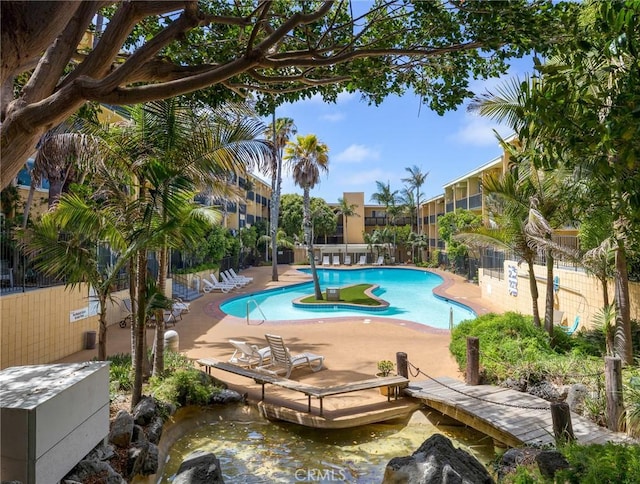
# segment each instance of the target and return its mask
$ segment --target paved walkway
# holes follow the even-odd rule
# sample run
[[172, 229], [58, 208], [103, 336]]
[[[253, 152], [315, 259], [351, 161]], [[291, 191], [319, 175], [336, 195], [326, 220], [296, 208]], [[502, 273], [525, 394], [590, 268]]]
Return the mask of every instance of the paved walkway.
[[[244, 319], [226, 315], [219, 310], [219, 304], [228, 298], [243, 292], [253, 292], [265, 288], [305, 281], [311, 276], [298, 272], [294, 266], [280, 265], [278, 282], [271, 282], [271, 266], [246, 269], [243, 274], [255, 278], [250, 285], [228, 294], [213, 293], [207, 294], [191, 303], [191, 309], [175, 327], [179, 335], [179, 350], [192, 359], [210, 357], [227, 360], [233, 351], [227, 339], [242, 339], [260, 346], [265, 346], [264, 333], [275, 333], [281, 335], [293, 353], [308, 351], [324, 355], [326, 369], [315, 373], [303, 369], [294, 371], [293, 378], [312, 385], [329, 386], [370, 378], [377, 372], [377, 361], [385, 359], [395, 361], [397, 352], [406, 352], [410, 362], [431, 375], [462, 379], [457, 365], [447, 349], [451, 338], [448, 331], [398, 319], [378, 318], [368, 314], [366, 318], [344, 317], [323, 320], [279, 321], [268, 321], [260, 325], [248, 325]], [[480, 315], [492, 309], [491, 302], [481, 299], [479, 287], [467, 282], [462, 278], [445, 272], [435, 271], [446, 280], [438, 289], [439, 294], [466, 304]], [[325, 407], [327, 413], [345, 411], [354, 406], [374, 402], [386, 403], [386, 399], [373, 390], [327, 399]], [[107, 345], [107, 354], [128, 353], [130, 349], [130, 328], [122, 329], [117, 324], [109, 327]], [[216, 377], [255, 400], [259, 399], [260, 386], [247, 379], [218, 371]], [[306, 408], [307, 400], [303, 395], [276, 388], [267, 391], [268, 402], [277, 404], [280, 397], [285, 405]], [[84, 350], [63, 359], [58, 362], [74, 362], [90, 360], [97, 355], [97, 350]], [[153, 338], [153, 330], [149, 330], [147, 336], [150, 343]]]

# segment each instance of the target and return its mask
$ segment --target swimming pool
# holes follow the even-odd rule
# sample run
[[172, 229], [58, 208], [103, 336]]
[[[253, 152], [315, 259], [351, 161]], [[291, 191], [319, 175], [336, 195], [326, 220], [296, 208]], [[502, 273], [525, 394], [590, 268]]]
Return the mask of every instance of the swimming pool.
[[[368, 283], [380, 285], [373, 294], [391, 303], [387, 309], [368, 311], [358, 309], [342, 308], [337, 305], [327, 305], [311, 308], [299, 308], [293, 306], [292, 299], [313, 294], [313, 282], [262, 291], [233, 298], [221, 304], [220, 309], [227, 314], [246, 319], [248, 302], [250, 307], [249, 317], [253, 320], [263, 320], [320, 319], [344, 316], [354, 316], [360, 318], [377, 317], [398, 318], [438, 328], [448, 329], [452, 310], [454, 325], [463, 320], [476, 318], [475, 313], [469, 308], [458, 303], [438, 297], [433, 294], [433, 289], [442, 283], [443, 279], [435, 273], [412, 269], [380, 268], [364, 268], [347, 270], [317, 269], [322, 291], [329, 287], [338, 287], [351, 284]], [[310, 269], [298, 269], [309, 274]]]

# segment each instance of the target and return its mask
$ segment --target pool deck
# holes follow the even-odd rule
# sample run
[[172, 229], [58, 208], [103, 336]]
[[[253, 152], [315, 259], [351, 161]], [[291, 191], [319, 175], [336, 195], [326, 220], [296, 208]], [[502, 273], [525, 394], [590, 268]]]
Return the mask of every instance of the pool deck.
[[[219, 309], [219, 304], [234, 296], [310, 280], [311, 276], [297, 271], [295, 266], [279, 265], [279, 281], [271, 282], [271, 267], [257, 267], [244, 270], [243, 275], [254, 277], [253, 283], [227, 294], [210, 293], [192, 302], [190, 310], [174, 328], [179, 333], [179, 349], [191, 359], [214, 358], [226, 361], [233, 351], [227, 339], [241, 339], [260, 346], [266, 346], [265, 333], [281, 334], [292, 353], [310, 352], [325, 355], [325, 369], [315, 373], [307, 369], [294, 370], [291, 378], [309, 385], [326, 387], [349, 383], [374, 377], [378, 360], [396, 360], [396, 352], [406, 352], [411, 364], [434, 377], [444, 376], [462, 380], [461, 375], [448, 349], [450, 338], [449, 331], [398, 319], [376, 317], [374, 313], [362, 316], [288, 321], [266, 321], [260, 324], [224, 314]], [[260, 407], [269, 418], [278, 418], [313, 427], [346, 427], [407, 416], [417, 408], [414, 400], [405, 397], [390, 403], [374, 389], [325, 398], [323, 418], [316, 413], [307, 413], [307, 397], [299, 393], [269, 385], [266, 390], [266, 398]], [[480, 288], [458, 276], [443, 271], [433, 270], [445, 280], [435, 291], [438, 295], [469, 306], [479, 315], [496, 310], [489, 301], [481, 298]], [[213, 375], [241, 393], [246, 394], [250, 402], [259, 402], [261, 394], [261, 386], [246, 378], [214, 369]], [[107, 354], [128, 353], [130, 349], [130, 328], [122, 329], [117, 324], [108, 327]], [[57, 362], [88, 361], [97, 355], [97, 350], [83, 350]], [[147, 332], [148, 341], [152, 342], [153, 330]]]

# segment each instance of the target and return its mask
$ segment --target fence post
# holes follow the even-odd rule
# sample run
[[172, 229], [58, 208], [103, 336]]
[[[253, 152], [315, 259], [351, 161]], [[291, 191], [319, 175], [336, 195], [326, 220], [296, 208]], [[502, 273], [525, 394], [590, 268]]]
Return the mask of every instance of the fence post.
[[396, 363], [397, 371], [398, 375], [402, 376], [409, 379], [408, 366], [408, 357], [407, 353], [401, 352], [396, 352]]
[[557, 443], [572, 441], [575, 439], [573, 432], [569, 405], [565, 402], [551, 402], [551, 412], [554, 435]]
[[605, 359], [605, 386], [607, 405], [607, 427], [613, 431], [618, 431], [620, 427], [620, 420], [624, 410], [623, 405], [622, 379], [621, 368], [621, 359], [618, 357], [609, 357], [608, 355]]
[[475, 337], [467, 337], [466, 342], [466, 365], [465, 380], [467, 385], [478, 385], [480, 381], [479, 366], [479, 338]]

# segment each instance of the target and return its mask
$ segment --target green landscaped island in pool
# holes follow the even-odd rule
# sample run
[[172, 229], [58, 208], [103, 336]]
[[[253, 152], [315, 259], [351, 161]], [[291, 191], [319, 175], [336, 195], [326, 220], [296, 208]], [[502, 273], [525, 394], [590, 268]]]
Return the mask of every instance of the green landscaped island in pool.
[[373, 291], [380, 286], [373, 284], [356, 284], [337, 288], [328, 288], [323, 294], [323, 300], [317, 300], [314, 294], [295, 299], [292, 303], [297, 306], [332, 305], [340, 304], [341, 306], [366, 309], [367, 308], [385, 308], [389, 306], [389, 303], [373, 295]]

